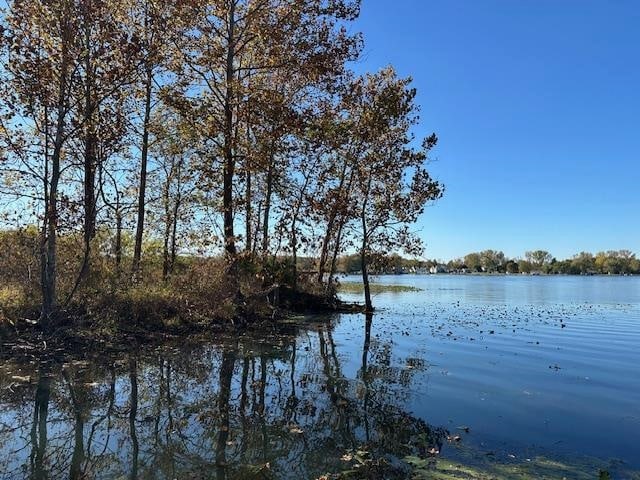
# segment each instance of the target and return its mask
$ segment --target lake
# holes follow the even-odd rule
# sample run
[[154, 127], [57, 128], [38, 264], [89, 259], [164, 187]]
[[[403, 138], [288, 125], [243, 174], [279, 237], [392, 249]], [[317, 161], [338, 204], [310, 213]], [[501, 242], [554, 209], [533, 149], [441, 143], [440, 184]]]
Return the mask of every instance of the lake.
[[[194, 478], [242, 478], [313, 479], [345, 469], [374, 471], [380, 459], [409, 476], [405, 461], [416, 458], [430, 460], [424, 469], [463, 465], [471, 472], [488, 472], [496, 478], [596, 478], [605, 469], [613, 478], [638, 478], [640, 456], [640, 277], [618, 277], [401, 275], [376, 277], [379, 285], [412, 286], [421, 290], [377, 288], [373, 301], [377, 312], [367, 321], [364, 315], [340, 314], [292, 318], [281, 325], [256, 327], [239, 335], [226, 334], [191, 342], [177, 340], [161, 347], [147, 347], [112, 358], [96, 353], [95, 357], [23, 362], [5, 358], [0, 365], [0, 479], [39, 478]], [[452, 471], [450, 478], [488, 478], [475, 473], [458, 476]], [[358, 293], [342, 293], [344, 300], [360, 300]], [[342, 282], [358, 282], [358, 277], [345, 277]]]

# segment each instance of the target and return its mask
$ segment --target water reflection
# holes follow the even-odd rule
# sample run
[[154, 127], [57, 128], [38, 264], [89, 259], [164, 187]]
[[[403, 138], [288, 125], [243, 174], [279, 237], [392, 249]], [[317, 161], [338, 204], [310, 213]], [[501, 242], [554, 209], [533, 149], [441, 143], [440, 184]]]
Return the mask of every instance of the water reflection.
[[96, 358], [91, 361], [69, 360], [63, 364], [43, 360], [29, 364], [3, 363], [0, 378], [0, 478], [69, 479], [94, 478], [144, 479], [149, 478], [311, 478], [345, 469], [349, 452], [364, 448], [374, 456], [381, 455], [402, 457], [409, 454], [429, 455], [428, 451], [440, 450], [446, 433], [403, 411], [403, 399], [392, 385], [411, 383], [412, 375], [425, 367], [418, 362], [412, 369], [395, 370], [390, 366], [391, 342], [371, 339], [372, 316], [365, 318], [361, 365], [355, 378], [348, 378], [343, 372], [341, 352], [335, 344], [331, 323], [320, 323], [301, 329], [292, 326], [283, 332], [256, 332], [197, 346], [175, 346], [112, 358]]

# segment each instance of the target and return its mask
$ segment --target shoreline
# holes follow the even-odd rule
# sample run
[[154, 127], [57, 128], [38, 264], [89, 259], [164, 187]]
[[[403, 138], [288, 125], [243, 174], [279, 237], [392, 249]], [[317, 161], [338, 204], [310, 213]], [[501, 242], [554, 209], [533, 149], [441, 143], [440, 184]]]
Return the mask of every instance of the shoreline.
[[[36, 321], [29, 318], [37, 311], [35, 306], [13, 314], [14, 319], [0, 322], [0, 358], [27, 356], [32, 359], [35, 353], [56, 352], [64, 354], [84, 353], [91, 351], [112, 354], [127, 352], [147, 345], [156, 346], [175, 340], [188, 341], [206, 338], [212, 340], [211, 335], [240, 334], [256, 327], [277, 328], [290, 325], [289, 320], [300, 315], [309, 316], [339, 313], [361, 314], [364, 308], [360, 303], [342, 301], [337, 298], [323, 298], [306, 292], [289, 292], [282, 306], [256, 311], [244, 311], [247, 305], [235, 304], [237, 311], [231, 318], [225, 318], [206, 311], [162, 309], [145, 314], [143, 305], [122, 302], [103, 305], [108, 299], [99, 299], [99, 307], [87, 312], [87, 305], [76, 305], [65, 311], [61, 311], [50, 328], [43, 328]], [[291, 301], [288, 296], [297, 293], [300, 301]]]

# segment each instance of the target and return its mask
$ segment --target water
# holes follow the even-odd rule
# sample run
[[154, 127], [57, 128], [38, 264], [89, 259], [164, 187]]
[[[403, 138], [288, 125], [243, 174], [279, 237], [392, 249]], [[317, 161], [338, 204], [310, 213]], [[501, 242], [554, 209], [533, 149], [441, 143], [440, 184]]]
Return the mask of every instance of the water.
[[[539, 469], [553, 465], [546, 478], [597, 478], [599, 469], [609, 470], [614, 478], [632, 478], [640, 464], [640, 277], [379, 276], [377, 283], [417, 286], [421, 291], [380, 293], [373, 298], [377, 311], [369, 324], [363, 315], [339, 315], [298, 318], [278, 328], [257, 328], [240, 336], [229, 335], [187, 344], [180, 341], [111, 358], [99, 355], [90, 359], [23, 363], [6, 359], [0, 364], [0, 479], [37, 478], [315, 478], [359, 463], [352, 457], [383, 458], [401, 473], [405, 467], [398, 460], [409, 455], [446, 459], [495, 473], [508, 468], [531, 468], [531, 478], [542, 478]], [[344, 294], [345, 300], [360, 299], [356, 294]]]

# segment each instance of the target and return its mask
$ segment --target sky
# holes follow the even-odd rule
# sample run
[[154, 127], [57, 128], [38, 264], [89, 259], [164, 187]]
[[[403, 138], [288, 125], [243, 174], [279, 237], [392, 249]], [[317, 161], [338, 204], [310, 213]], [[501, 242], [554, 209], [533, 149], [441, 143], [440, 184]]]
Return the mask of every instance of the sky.
[[361, 18], [351, 28], [364, 34], [365, 45], [362, 59], [354, 66], [357, 71], [375, 71], [391, 63], [401, 76], [411, 76], [418, 91], [417, 101], [421, 107], [421, 125], [415, 130], [418, 138], [435, 131], [440, 141], [433, 153], [429, 172], [446, 186], [445, 197], [427, 209], [416, 228], [427, 245], [425, 257], [448, 259], [485, 249], [497, 249], [512, 257], [522, 256], [526, 250], [543, 249], [562, 259], [582, 251], [629, 249], [640, 255], [640, 0], [362, 0]]

